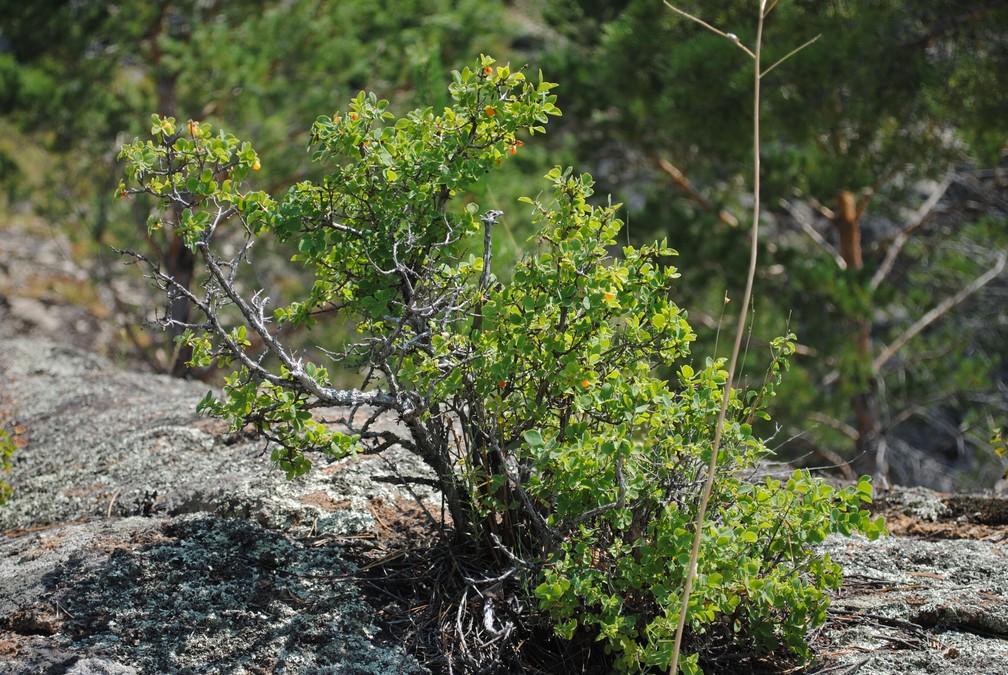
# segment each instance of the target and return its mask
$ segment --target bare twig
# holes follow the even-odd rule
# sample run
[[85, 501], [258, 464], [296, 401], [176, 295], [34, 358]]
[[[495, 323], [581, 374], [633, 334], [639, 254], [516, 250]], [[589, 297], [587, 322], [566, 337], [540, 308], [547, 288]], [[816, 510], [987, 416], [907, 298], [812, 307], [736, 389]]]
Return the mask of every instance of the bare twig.
[[870, 657], [866, 657], [853, 664], [846, 664], [842, 663], [815, 671], [813, 675], [823, 675], [830, 673], [837, 675], [852, 675], [871, 660]]
[[78, 618], [73, 614], [57, 600], [55, 603], [57, 610], [57, 614], [61, 611], [68, 617], [72, 619]]
[[798, 47], [792, 50], [787, 54], [779, 59], [770, 66], [762, 71], [760, 75], [761, 78], [765, 76], [781, 64], [799, 52], [817, 41], [822, 36], [819, 34], [804, 43]]
[[[692, 547], [684, 584], [683, 592], [669, 673], [676, 675], [692, 585], [697, 572], [697, 565], [706, 509], [712, 492], [719, 450], [730, 396], [745, 329], [747, 315], [751, 299], [757, 264], [760, 209], [760, 91], [761, 77], [760, 54], [767, 0], [761, 0], [754, 52], [747, 51], [755, 61], [752, 121], [753, 125], [753, 203], [749, 269], [732, 351], [712, 445], [706, 479], [698, 507]], [[715, 32], [721, 32], [671, 6], [664, 0], [666, 5], [675, 11], [704, 25]]]
[[921, 317], [895, 340], [883, 349], [879, 355], [872, 362], [873, 372], [877, 374], [895, 355], [903, 346], [931, 324], [995, 278], [1004, 270], [1008, 259], [1008, 254], [1001, 253], [994, 266], [956, 294], [947, 298]]
[[462, 620], [463, 610], [465, 609], [468, 595], [468, 587], [463, 592], [462, 600], [458, 604], [455, 623], [457, 632], [458, 640], [463, 655], [468, 657], [469, 651], [464, 638], [465, 632], [462, 625]]
[[[224, 293], [239, 310], [252, 329], [259, 335], [267, 349], [290, 371], [290, 377], [308, 393], [335, 406], [371, 405], [398, 410], [409, 405], [381, 392], [365, 392], [355, 389], [343, 390], [322, 386], [305, 372], [302, 362], [287, 352], [267, 327], [264, 312], [268, 297], [258, 301], [248, 302], [240, 296], [210, 251], [205, 241], [197, 245], [210, 274], [217, 282]], [[282, 383], [282, 379], [265, 370], [259, 363], [251, 359], [217, 322], [217, 317], [208, 315], [208, 319], [215, 324], [215, 333], [224, 341], [235, 358], [253, 372], [276, 384]]]
[[106, 518], [110, 518], [112, 514], [113, 507], [121, 491], [116, 491], [112, 496], [109, 502], [106, 515]]
[[480, 218], [484, 225], [484, 244], [483, 267], [479, 282], [479, 286], [481, 290], [485, 290], [489, 285], [491, 275], [492, 245], [492, 228], [503, 214], [501, 210], [489, 210]]
[[896, 259], [913, 232], [920, 228], [935, 207], [944, 195], [952, 181], [953, 174], [950, 170], [944, 179], [915, 213], [911, 224], [901, 230], [887, 250], [883, 261], [871, 279], [869, 287], [873, 291], [877, 289], [892, 269]]
[[[741, 49], [751, 58], [756, 59], [756, 54], [742, 43], [736, 35], [732, 33], [727, 33], [696, 17], [672, 5], [666, 0], [662, 2], [672, 11], [702, 26], [708, 30], [718, 35], [727, 39]], [[762, 23], [762, 14], [760, 20]], [[765, 0], [762, 4], [765, 4]]]
[[504, 212], [498, 210], [489, 210], [481, 218], [484, 225], [484, 244], [483, 267], [479, 281], [480, 296], [477, 301], [472, 325], [474, 331], [482, 330], [483, 316], [483, 308], [485, 295], [489, 286], [491, 275], [492, 247], [492, 231], [493, 227]]
[[789, 213], [793, 219], [811, 239], [833, 258], [837, 265], [841, 269], [846, 269], [847, 264], [840, 253], [816, 230], [812, 223], [807, 220], [804, 215], [789, 202], [785, 199], [781, 198], [778, 203], [783, 208]]
[[819, 456], [829, 463], [828, 465], [814, 467], [814, 470], [839, 470], [845, 479], [855, 481], [857, 476], [850, 463], [835, 452], [825, 447], [813, 444], [809, 449], [810, 452]]

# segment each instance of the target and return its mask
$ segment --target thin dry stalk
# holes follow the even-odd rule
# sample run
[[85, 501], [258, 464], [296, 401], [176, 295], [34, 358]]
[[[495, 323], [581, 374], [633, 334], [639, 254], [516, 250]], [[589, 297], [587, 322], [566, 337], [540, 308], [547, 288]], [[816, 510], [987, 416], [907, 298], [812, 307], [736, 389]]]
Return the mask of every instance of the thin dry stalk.
[[[697, 571], [697, 564], [707, 506], [711, 495], [728, 405], [744, 334], [749, 305], [751, 300], [757, 262], [760, 212], [760, 130], [761, 80], [764, 73], [761, 69], [761, 54], [764, 20], [777, 3], [773, 1], [768, 7], [767, 0], [760, 0], [759, 14], [754, 48], [752, 50], [741, 44], [737, 36], [724, 32], [670, 4], [667, 0], [663, 0], [664, 4], [678, 14], [731, 41], [754, 60], [753, 129], [753, 203], [749, 268], [725, 385], [711, 449], [711, 454], [704, 486], [698, 507], [689, 565], [687, 570], [669, 674], [674, 675], [678, 672], [678, 662], [692, 587]], [[818, 36], [790, 52], [771, 66], [768, 72], [815, 41]]]

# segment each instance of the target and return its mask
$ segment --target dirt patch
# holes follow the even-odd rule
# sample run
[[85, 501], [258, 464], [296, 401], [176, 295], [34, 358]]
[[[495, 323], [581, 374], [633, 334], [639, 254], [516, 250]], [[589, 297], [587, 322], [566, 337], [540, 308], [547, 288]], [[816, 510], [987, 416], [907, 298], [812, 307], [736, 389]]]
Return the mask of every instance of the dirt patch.
[[351, 507], [352, 503], [349, 499], [334, 499], [332, 495], [323, 490], [315, 490], [299, 497], [298, 501], [307, 506], [313, 506], [325, 511], [347, 510]]
[[445, 514], [431, 508], [431, 506], [415, 500], [402, 497], [391, 500], [378, 497], [370, 501], [369, 510], [375, 520], [375, 532], [388, 550], [392, 550], [415, 546], [421, 541], [439, 536], [450, 526], [450, 521]]
[[928, 539], [968, 539], [1001, 542], [1008, 540], [1008, 498], [991, 495], [970, 495], [939, 493], [921, 488], [891, 490], [877, 497], [871, 509], [874, 514], [885, 516], [887, 528], [892, 535]]
[[1008, 541], [1008, 527], [977, 524], [966, 522], [935, 522], [923, 521], [908, 514], [898, 513], [883, 513], [886, 519], [886, 525], [891, 535], [927, 539], [969, 539], [1002, 542]]

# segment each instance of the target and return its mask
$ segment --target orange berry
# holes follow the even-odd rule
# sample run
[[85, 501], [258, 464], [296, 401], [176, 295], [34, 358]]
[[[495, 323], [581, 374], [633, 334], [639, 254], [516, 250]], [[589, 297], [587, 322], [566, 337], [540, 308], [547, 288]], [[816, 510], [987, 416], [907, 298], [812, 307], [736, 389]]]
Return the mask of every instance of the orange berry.
[[358, 114], [355, 112], [351, 112], [350, 114], [350, 118], [355, 121], [358, 119]]
[[490, 106], [486, 106], [484, 110], [486, 115], [492, 118], [495, 114], [495, 110], [494, 108]]
[[484, 72], [487, 76], [488, 75], [492, 74], [493, 70], [492, 67], [487, 66], [487, 67], [484, 68]]
[[590, 386], [590, 382], [587, 380], [582, 380], [581, 385], [583, 386], [581, 387], [587, 388]]
[[514, 155], [515, 154], [517, 153], [517, 147], [513, 145], [512, 145], [509, 150], [510, 154]]
[[615, 294], [611, 293], [608, 292], [604, 294], [604, 298], [607, 300], [613, 300], [615, 296], [613, 295]]
[[260, 170], [261, 168], [261, 164], [260, 162], [257, 158], [252, 165], [252, 169], [256, 171]]
[[515, 146], [520, 147], [521, 147], [524, 145], [523, 141], [519, 140], [516, 140], [515, 145]]
[[505, 380], [501, 380], [497, 383], [500, 388], [504, 388], [506, 386], [506, 382]]

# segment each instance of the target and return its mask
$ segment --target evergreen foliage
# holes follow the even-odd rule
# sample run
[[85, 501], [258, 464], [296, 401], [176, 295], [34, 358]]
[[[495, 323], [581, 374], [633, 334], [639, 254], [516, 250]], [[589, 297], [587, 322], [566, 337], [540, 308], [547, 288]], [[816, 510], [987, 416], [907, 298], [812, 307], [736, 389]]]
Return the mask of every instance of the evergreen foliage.
[[[996, 476], [988, 449], [989, 430], [1007, 418], [1004, 291], [1007, 212], [1004, 207], [1006, 116], [993, 111], [1008, 109], [1003, 87], [983, 88], [1007, 68], [1008, 13], [1002, 5], [967, 0], [948, 4], [852, 1], [783, 3], [765, 32], [765, 64], [785, 56], [795, 43], [821, 36], [797, 57], [780, 63], [764, 93], [764, 236], [760, 254], [762, 295], [756, 308], [753, 335], [774, 334], [789, 324], [801, 338], [794, 374], [774, 408], [792, 455], [815, 464], [846, 464], [892, 481], [948, 488], [950, 467], [974, 473], [986, 488]], [[697, 327], [701, 343], [709, 346], [726, 327], [720, 319], [724, 289], [741, 287], [743, 236], [735, 215], [747, 205], [748, 99], [751, 93], [752, 64], [723, 47], [724, 40], [649, 0], [607, 3], [555, 0], [543, 14], [564, 39], [543, 60], [569, 77], [562, 102], [580, 143], [578, 153], [605, 189], [624, 197], [637, 237], [668, 236], [698, 260], [687, 268], [681, 302], [707, 321]], [[739, 0], [679, 4], [749, 44], [758, 3]], [[751, 357], [746, 370], [758, 373], [765, 361]]]

